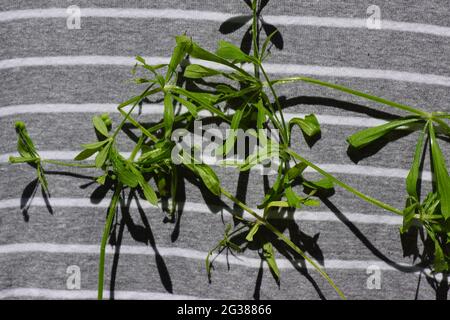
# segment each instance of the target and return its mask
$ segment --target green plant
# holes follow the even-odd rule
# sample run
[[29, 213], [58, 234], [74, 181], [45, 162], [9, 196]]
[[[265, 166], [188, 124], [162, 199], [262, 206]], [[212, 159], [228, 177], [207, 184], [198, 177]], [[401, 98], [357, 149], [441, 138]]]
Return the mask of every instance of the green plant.
[[[173, 216], [177, 209], [176, 192], [181, 167], [193, 173], [212, 194], [228, 198], [250, 215], [252, 219], [235, 216], [241, 223], [233, 230], [227, 225], [224, 237], [206, 256], [206, 267], [209, 275], [211, 271], [211, 257], [215, 251], [226, 248], [240, 252], [242, 248], [233, 242], [233, 235], [244, 233], [246, 241], [260, 244], [261, 258], [266, 261], [274, 276], [278, 280], [280, 273], [276, 262], [273, 241], [277, 241], [310, 264], [325, 278], [341, 297], [345, 296], [323, 269], [273, 223], [274, 210], [319, 205], [317, 196], [337, 185], [372, 204], [404, 217], [405, 222], [402, 231], [406, 230], [418, 219], [435, 242], [435, 271], [448, 270], [448, 252], [445, 246], [448, 242], [449, 230], [448, 218], [450, 214], [450, 182], [444, 159], [438, 145], [435, 130], [450, 136], [449, 126], [445, 122], [449, 115], [428, 113], [337, 85], [305, 77], [296, 77], [271, 80], [265, 70], [263, 64], [270, 41], [279, 31], [271, 32], [260, 47], [258, 35], [257, 0], [252, 1], [252, 55], [245, 53], [231, 43], [220, 41], [216, 52], [210, 52], [185, 35], [176, 37], [176, 45], [168, 64], [152, 65], [139, 56], [134, 71], [139, 68], [150, 76], [135, 78], [136, 83], [146, 85], [144, 92], [117, 106], [123, 120], [115, 127], [107, 114], [93, 117], [93, 124], [99, 140], [82, 146], [83, 150], [75, 158], [76, 162], [57, 161], [40, 157], [22, 122], [16, 123], [19, 157], [11, 157], [10, 163], [29, 163], [35, 167], [42, 186], [47, 191], [43, 165], [48, 164], [85, 168], [97, 168], [101, 173], [96, 180], [99, 184], [111, 184], [114, 191], [109, 208], [101, 243], [99, 266], [98, 298], [102, 300], [103, 290], [105, 249], [120, 198], [126, 190], [139, 190], [149, 203], [156, 205], [162, 197], [171, 197], [171, 206], [168, 214]], [[320, 134], [320, 125], [314, 114], [286, 122], [275, 87], [295, 80], [327, 87], [388, 105], [413, 114], [378, 127], [367, 129], [348, 138], [350, 144], [357, 148], [367, 145], [394, 129], [411, 124], [424, 124], [424, 130], [419, 141], [412, 168], [407, 180], [408, 197], [406, 210], [400, 210], [379, 200], [366, 195], [330, 174], [291, 149], [291, 129], [297, 125], [307, 138]], [[205, 110], [220, 121], [230, 124], [231, 129], [251, 128], [263, 151], [248, 154], [244, 162], [238, 163], [223, 162], [223, 166], [232, 165], [243, 171], [247, 171], [258, 165], [263, 165], [275, 156], [280, 156], [276, 180], [264, 196], [258, 208], [262, 210], [263, 214], [258, 213], [224, 189], [211, 166], [197, 161], [189, 154], [180, 151], [174, 158], [172, 153], [177, 143], [171, 139], [173, 131], [180, 128], [190, 129], [194, 120]], [[437, 182], [435, 191], [422, 204], [416, 188], [420, 170], [420, 155], [425, 134], [429, 136], [435, 178]], [[164, 111], [162, 121], [150, 127], [143, 126], [133, 115], [133, 110], [152, 96], [163, 97]], [[128, 158], [123, 157], [117, 148], [116, 139], [126, 122], [140, 130], [140, 136]], [[219, 78], [224, 83], [209, 83], [209, 90], [189, 90], [185, 83], [206, 83], [209, 77]], [[236, 142], [236, 135], [230, 134], [223, 145], [217, 151], [222, 154], [229, 154]], [[320, 181], [310, 181], [302, 175], [308, 166], [324, 176]], [[275, 141], [265, 134], [268, 127], [279, 131], [279, 141]], [[175, 114], [176, 105], [183, 105], [187, 111]], [[293, 188], [297, 183], [304, 186], [303, 193], [299, 193]], [[250, 63], [254, 70], [253, 74], [242, 66]], [[86, 162], [94, 154], [95, 162]], [[235, 110], [231, 115], [227, 114], [228, 109]], [[194, 64], [189, 64], [190, 59], [196, 59]]]

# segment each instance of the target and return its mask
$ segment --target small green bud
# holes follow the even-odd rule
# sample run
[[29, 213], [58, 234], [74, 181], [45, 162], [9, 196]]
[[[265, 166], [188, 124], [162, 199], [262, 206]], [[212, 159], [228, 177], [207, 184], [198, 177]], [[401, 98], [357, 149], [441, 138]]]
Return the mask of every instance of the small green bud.
[[15, 124], [15, 128], [18, 130], [22, 130], [25, 129], [25, 123], [21, 121], [17, 121]]

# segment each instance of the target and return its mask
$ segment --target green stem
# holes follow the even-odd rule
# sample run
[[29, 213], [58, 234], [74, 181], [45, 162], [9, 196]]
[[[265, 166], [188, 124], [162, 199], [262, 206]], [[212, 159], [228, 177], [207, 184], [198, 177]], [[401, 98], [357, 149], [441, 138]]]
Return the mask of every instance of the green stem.
[[[254, 57], [256, 61], [259, 61], [259, 54], [258, 33], [258, 27], [257, 6], [257, 0], [253, 0], [252, 5], [253, 16], [252, 21], [252, 31], [253, 51]], [[255, 62], [254, 64], [255, 76], [258, 80], [259, 78], [259, 67]]]
[[315, 261], [310, 258], [296, 245], [292, 241], [276, 228], [268, 222], [262, 217], [252, 209], [243, 203], [231, 194], [225, 189], [221, 188], [221, 193], [228, 198], [237, 204], [237, 205], [250, 214], [269, 230], [272, 232], [288, 246], [302, 257], [318, 271], [329, 283], [335, 290], [341, 298], [346, 299], [345, 295], [342, 292], [328, 275]]
[[134, 161], [135, 158], [137, 153], [141, 148], [145, 138], [144, 134], [143, 136], [142, 134], [138, 141], [136, 145], [130, 155], [129, 159], [130, 161]]
[[270, 84], [280, 84], [298, 81], [301, 81], [322, 86], [327, 87], [357, 96], [386, 105], [405, 111], [418, 115], [426, 119], [430, 119], [431, 114], [427, 112], [413, 108], [409, 106], [401, 104], [385, 99], [381, 98], [371, 95], [355, 90], [339, 85], [311, 78], [305, 77], [291, 77], [287, 78], [275, 80], [267, 84], [270, 86]]
[[122, 184], [118, 183], [115, 189], [114, 196], [113, 194], [108, 212], [107, 218], [104, 229], [101, 241], [100, 254], [99, 260], [98, 281], [98, 300], [102, 300], [103, 298], [104, 275], [105, 257], [105, 250], [108, 238], [109, 238], [111, 228], [114, 218], [117, 206], [117, 203], [119, 199], [122, 188]]
[[94, 165], [86, 164], [72, 163], [55, 160], [47, 159], [43, 159], [42, 158], [41, 163], [48, 163], [56, 165], [64, 166], [69, 167], [90, 168], [96, 168], [96, 166]]
[[302, 157], [293, 151], [289, 149], [285, 151], [291, 155], [291, 156], [304, 163], [318, 172], [325, 177], [329, 178], [335, 183], [350, 192], [356, 195], [362, 199], [366, 201], [379, 207], [399, 215], [403, 216], [403, 212], [383, 202], [369, 196], [357, 190], [341, 181], [325, 171], [311, 162]]
[[264, 77], [268, 84], [270, 90], [274, 98], [279, 112], [281, 117], [282, 127], [283, 125], [282, 135], [284, 142], [285, 145], [288, 145], [289, 141], [289, 137], [288, 130], [286, 127], [286, 124], [281, 105], [279, 101], [278, 97], [274, 88], [270, 81], [270, 80], [265, 70], [262, 65], [263, 64], [260, 64], [260, 68], [264, 76]]

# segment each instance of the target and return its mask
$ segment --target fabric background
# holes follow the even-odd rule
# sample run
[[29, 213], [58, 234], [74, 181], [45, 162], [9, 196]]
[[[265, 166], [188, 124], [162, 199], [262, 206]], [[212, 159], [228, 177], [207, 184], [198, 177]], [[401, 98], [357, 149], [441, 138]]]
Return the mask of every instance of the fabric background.
[[[96, 297], [98, 250], [108, 202], [97, 200], [103, 195], [88, 179], [95, 171], [70, 170], [63, 175], [56, 174], [60, 169], [49, 166], [50, 206], [46, 205], [39, 190], [31, 201], [27, 201], [33, 188], [34, 171], [27, 165], [7, 165], [8, 155], [15, 153], [16, 143], [14, 121], [23, 120], [42, 153], [61, 158], [72, 156], [81, 144], [95, 139], [90, 118], [93, 114], [111, 110], [113, 121], [119, 118], [114, 111], [117, 104], [139, 92], [140, 88], [128, 82], [134, 56], [169, 57], [174, 44], [173, 36], [185, 33], [212, 51], [218, 40], [223, 39], [239, 44], [247, 28], [243, 27], [230, 34], [219, 33], [220, 19], [214, 19], [214, 13], [249, 14], [249, 9], [242, 0], [218, 1], [84, 1], [0, 0], [0, 252], [0, 298], [92, 298]], [[447, 0], [417, 1], [387, 1], [271, 0], [263, 12], [263, 16], [310, 16], [334, 18], [365, 19], [367, 7], [373, 3], [381, 7], [382, 20], [413, 23], [410, 31], [372, 30], [362, 27], [339, 28], [335, 27], [277, 24], [284, 40], [284, 50], [275, 50], [267, 62], [292, 75], [299, 66], [313, 66], [317, 77], [430, 111], [449, 111], [450, 63], [450, 8]], [[246, 250], [241, 261], [231, 257], [228, 265], [224, 254], [216, 261], [211, 283], [207, 279], [204, 261], [206, 254], [223, 235], [224, 222], [231, 220], [220, 207], [225, 204], [207, 200], [199, 188], [185, 179], [185, 208], [177, 223], [168, 223], [160, 210], [146, 207], [143, 213], [133, 207], [128, 214], [119, 214], [114, 241], [122, 245], [109, 248], [107, 257], [105, 289], [111, 290], [111, 298], [165, 298], [270, 299], [337, 299], [337, 294], [313, 269], [294, 268], [288, 261], [282, 261], [281, 282], [279, 288], [266, 267], [262, 268], [256, 250]], [[338, 188], [335, 195], [318, 208], [307, 208], [290, 230], [300, 245], [325, 266], [330, 276], [350, 299], [431, 299], [447, 295], [448, 287], [410, 267], [416, 261], [402, 246], [398, 229], [401, 219], [368, 204]], [[309, 149], [298, 131], [294, 132], [295, 149], [369, 195], [382, 198], [388, 203], [402, 209], [405, 196], [404, 178], [411, 163], [417, 136], [413, 134], [389, 142], [374, 155], [360, 159], [349, 157], [345, 140], [347, 136], [372, 123], [373, 119], [386, 119], [396, 111], [360, 99], [311, 85], [296, 83], [278, 89], [290, 114], [316, 113], [322, 117], [322, 139]], [[64, 13], [68, 5], [78, 5], [83, 13], [85, 8], [121, 8], [121, 13], [133, 8], [156, 9], [176, 9], [181, 18], [166, 16], [147, 18], [82, 16], [80, 30], [68, 30]], [[254, 208], [260, 202], [264, 188], [262, 176], [257, 174], [243, 175], [224, 169], [217, 169], [224, 185]], [[67, 268], [72, 265], [80, 266], [82, 290], [66, 290]], [[372, 265], [381, 269], [381, 290], [367, 289], [368, 269]], [[59, 8], [63, 15], [56, 17], [45, 16], [49, 8]], [[154, 122], [158, 120], [156, 115], [142, 114], [141, 121]], [[130, 151], [124, 136], [120, 141], [124, 151]], [[21, 12], [32, 12], [32, 17], [18, 18]], [[440, 34], [432, 34], [433, 26], [441, 26]], [[448, 160], [450, 151], [444, 142], [443, 150]], [[323, 67], [343, 67], [340, 71]], [[247, 184], [248, 192], [241, 190]]]

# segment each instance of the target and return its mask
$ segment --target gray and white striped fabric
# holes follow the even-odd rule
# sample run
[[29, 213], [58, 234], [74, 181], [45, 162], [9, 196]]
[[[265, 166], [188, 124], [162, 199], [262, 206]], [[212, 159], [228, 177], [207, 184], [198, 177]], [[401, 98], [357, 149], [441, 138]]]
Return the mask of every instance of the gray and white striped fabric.
[[[23, 119], [43, 155], [56, 159], [71, 159], [81, 144], [95, 139], [90, 120], [94, 113], [111, 112], [116, 121], [115, 106], [138, 92], [140, 88], [128, 82], [135, 54], [145, 56], [150, 61], [165, 61], [173, 48], [175, 35], [185, 33], [211, 50], [220, 38], [239, 44], [246, 28], [224, 35], [219, 32], [220, 24], [229, 17], [250, 12], [242, 0], [218, 1], [126, 1], [0, 0], [0, 228], [0, 298], [66, 298], [83, 299], [96, 297], [98, 251], [109, 194], [104, 195], [86, 180], [97, 172], [73, 170], [59, 176], [56, 167], [48, 167], [51, 196], [48, 204], [38, 191], [30, 202], [34, 171], [26, 165], [7, 165], [8, 156], [15, 153], [16, 141], [13, 122]], [[263, 12], [264, 20], [279, 27], [284, 40], [283, 51], [273, 50], [266, 69], [274, 76], [304, 74], [327, 80], [430, 111], [450, 111], [450, 9], [448, 0], [410, 1], [401, 0], [345, 1], [323, 0], [271, 0]], [[105, 285], [109, 298], [154, 299], [300, 299], [339, 298], [333, 289], [310, 267], [307, 274], [280, 255], [281, 282], [279, 288], [265, 265], [262, 269], [257, 252], [250, 250], [236, 257], [223, 255], [216, 260], [211, 283], [207, 279], [204, 260], [207, 253], [223, 235], [224, 222], [230, 221], [229, 211], [220, 203], [210, 203], [195, 185], [185, 180], [186, 203], [177, 224], [167, 223], [161, 210], [144, 206], [144, 213], [132, 205], [129, 214], [119, 216], [115, 241], [122, 245], [108, 248]], [[319, 207], [296, 212], [295, 217], [298, 227], [291, 230], [312, 256], [322, 263], [331, 277], [350, 299], [432, 299], [446, 294], [447, 288], [438, 285], [439, 281], [411, 267], [416, 261], [404, 254], [398, 230], [402, 219], [363, 202], [338, 188], [335, 195]], [[322, 88], [304, 84], [291, 84], [280, 88], [290, 116], [315, 112], [322, 124], [322, 139], [309, 149], [299, 132], [295, 132], [295, 149], [352, 185], [399, 208], [404, 205], [404, 180], [412, 158], [416, 136], [412, 134], [387, 144], [375, 155], [361, 159], [357, 164], [348, 156], [345, 138], [359, 129], [382, 123], [387, 113], [398, 114], [388, 108]], [[260, 201], [264, 186], [260, 174], [249, 174], [245, 201], [254, 208]], [[224, 186], [233, 191], [246, 180], [233, 170], [217, 168]], [[367, 9], [371, 4], [381, 7], [382, 25], [378, 31], [366, 27]], [[81, 9], [81, 29], [68, 29], [66, 7], [77, 4]], [[71, 266], [78, 266], [81, 274], [80, 290], [68, 290]], [[154, 122], [162, 112], [154, 108], [141, 114], [141, 121]], [[370, 275], [380, 275], [381, 288], [372, 288]], [[444, 144], [444, 153], [449, 160], [450, 149]], [[123, 151], [131, 151], [122, 138]]]

